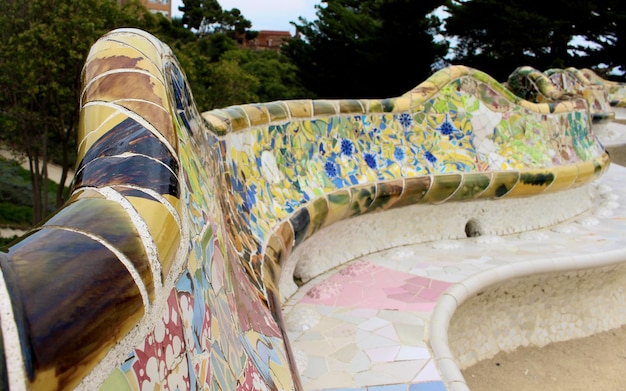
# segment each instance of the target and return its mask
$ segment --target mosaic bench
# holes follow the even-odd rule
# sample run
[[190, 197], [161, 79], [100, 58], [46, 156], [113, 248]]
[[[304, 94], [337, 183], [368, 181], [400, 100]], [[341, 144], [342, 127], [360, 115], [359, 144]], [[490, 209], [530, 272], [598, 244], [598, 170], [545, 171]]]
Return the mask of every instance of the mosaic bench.
[[594, 124], [606, 123], [615, 120], [615, 114], [611, 107], [613, 101], [609, 99], [608, 91], [604, 83], [591, 82], [583, 71], [575, 68], [557, 69], [550, 69], [542, 73], [538, 70], [529, 66], [523, 66], [516, 69], [508, 78], [507, 85], [514, 93], [530, 101], [541, 103], [558, 101], [576, 96], [584, 97], [589, 104], [592, 119]]
[[299, 378], [285, 334], [280, 305], [279, 281], [291, 252], [324, 227], [357, 216], [421, 205], [460, 204], [482, 200], [497, 203], [510, 199], [532, 199], [547, 194], [563, 194], [583, 188], [604, 173], [609, 164], [608, 156], [593, 134], [587, 103], [583, 98], [536, 104], [518, 97], [483, 72], [460, 66], [443, 69], [401, 97], [378, 100], [305, 100], [242, 105], [198, 114], [183, 74], [172, 52], [154, 37], [137, 30], [115, 30], [93, 45], [84, 69], [77, 168], [71, 199], [55, 215], [0, 254], [0, 289], [3, 362], [0, 366], [0, 389], [102, 389], [106, 390], [165, 389], [299, 389]]
[[607, 90], [608, 98], [611, 106], [621, 108], [626, 107], [626, 83], [621, 83], [608, 80], [602, 78], [596, 74], [593, 70], [585, 68], [580, 70], [587, 79], [593, 83], [603, 85]]

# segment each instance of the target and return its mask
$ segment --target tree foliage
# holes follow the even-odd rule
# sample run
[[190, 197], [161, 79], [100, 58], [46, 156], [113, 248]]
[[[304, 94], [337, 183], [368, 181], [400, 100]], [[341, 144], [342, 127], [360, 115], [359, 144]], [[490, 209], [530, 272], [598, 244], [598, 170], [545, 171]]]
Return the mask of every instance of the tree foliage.
[[[47, 213], [47, 163], [51, 157], [57, 157], [63, 168], [64, 181], [72, 159], [70, 155], [75, 148], [75, 138], [79, 109], [79, 97], [81, 86], [80, 74], [90, 47], [97, 38], [112, 28], [151, 21], [153, 16], [135, 2], [131, 2], [123, 11], [116, 3], [109, 0], [34, 0], [25, 2], [18, 0], [3, 0], [3, 11], [0, 15], [0, 51], [4, 54], [0, 58], [0, 140], [27, 155], [30, 164], [33, 195], [33, 223], [40, 221]], [[62, 185], [57, 196], [57, 204], [63, 203]]]
[[447, 44], [435, 41], [435, 36], [438, 32], [440, 21], [431, 12], [443, 4], [445, 0], [425, 0], [421, 1], [403, 0], [325, 0], [317, 8], [317, 20], [310, 22], [302, 18], [294, 26], [304, 39], [290, 41], [282, 50], [297, 67], [305, 87], [322, 97], [390, 97], [406, 92], [432, 73], [434, 64], [446, 55]]
[[512, 70], [521, 65], [529, 65], [539, 69], [558, 67], [592, 67], [604, 64], [609, 67], [624, 66], [623, 46], [626, 38], [624, 31], [625, 3], [620, 0], [587, 1], [583, 0], [553, 0], [549, 4], [536, 0], [452, 0], [447, 4], [450, 17], [446, 19], [446, 35], [458, 42], [452, 53], [455, 62], [462, 63], [482, 70], [499, 79], [504, 79]]

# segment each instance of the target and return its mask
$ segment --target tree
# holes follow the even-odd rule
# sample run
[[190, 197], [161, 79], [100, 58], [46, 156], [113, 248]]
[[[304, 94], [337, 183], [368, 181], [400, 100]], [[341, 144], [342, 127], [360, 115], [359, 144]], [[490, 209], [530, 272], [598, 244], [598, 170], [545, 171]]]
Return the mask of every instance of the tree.
[[438, 32], [439, 20], [431, 12], [443, 4], [444, 0], [427, 0], [423, 1], [401, 0], [326, 0], [317, 6], [317, 20], [310, 22], [302, 18], [294, 25], [303, 39], [293, 39], [284, 46], [283, 51], [297, 67], [304, 86], [321, 97], [332, 98], [390, 97], [402, 94], [430, 75], [433, 65], [445, 55], [447, 48], [446, 43], [436, 43], [434, 37]]
[[[40, 221], [48, 214], [47, 189], [47, 163], [52, 155], [57, 155], [63, 168], [62, 182], [64, 182], [72, 160], [79, 112], [79, 97], [81, 89], [81, 73], [89, 48], [104, 33], [116, 27], [129, 25], [140, 16], [147, 23], [152, 16], [143, 7], [141, 15], [131, 15], [123, 13], [115, 2], [108, 0], [34, 0], [26, 2], [18, 0], [3, 0], [3, 11], [0, 15], [0, 51], [5, 54], [0, 59], [0, 111], [4, 119], [0, 139], [13, 148], [27, 155], [30, 167], [33, 195], [33, 224]], [[57, 196], [57, 207], [63, 202], [62, 185]]]
[[[624, 3], [617, 0], [588, 1], [580, 0], [554, 0], [547, 6], [545, 2], [537, 0], [450, 0], [447, 7], [450, 15], [445, 22], [446, 35], [459, 43], [452, 50], [453, 61], [477, 68], [503, 81], [518, 66], [529, 65], [541, 70], [556, 67], [590, 67], [609, 60], [607, 57], [613, 57], [608, 64], [615, 64], [624, 58], [612, 49], [617, 45], [624, 42]], [[598, 51], [588, 43], [597, 43], [608, 56], [601, 58]], [[583, 38], [584, 45], [576, 44], [575, 37]]]

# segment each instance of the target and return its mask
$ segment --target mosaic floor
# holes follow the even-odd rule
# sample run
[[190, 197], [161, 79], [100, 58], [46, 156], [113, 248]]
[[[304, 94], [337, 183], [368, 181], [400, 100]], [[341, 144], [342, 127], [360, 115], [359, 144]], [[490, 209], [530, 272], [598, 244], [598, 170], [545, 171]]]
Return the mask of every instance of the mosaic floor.
[[334, 389], [437, 391], [446, 389], [429, 353], [424, 337], [436, 300], [450, 284], [461, 281], [474, 274], [503, 264], [523, 261], [530, 257], [561, 256], [597, 253], [624, 247], [626, 227], [626, 168], [613, 164], [597, 185], [598, 196], [592, 209], [580, 216], [550, 228], [502, 237], [480, 237], [454, 241], [433, 242], [393, 249], [365, 256], [332, 270], [302, 286], [284, 306], [285, 319], [305, 390]]

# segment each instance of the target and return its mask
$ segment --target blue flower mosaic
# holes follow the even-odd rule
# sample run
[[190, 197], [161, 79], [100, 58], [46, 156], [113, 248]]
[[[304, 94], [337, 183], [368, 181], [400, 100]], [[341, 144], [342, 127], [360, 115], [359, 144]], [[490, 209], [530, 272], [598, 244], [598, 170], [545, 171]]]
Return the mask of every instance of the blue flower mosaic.
[[378, 163], [375, 155], [370, 153], [364, 153], [364, 159], [368, 167], [369, 167], [372, 169], [377, 169]]
[[324, 164], [324, 168], [326, 173], [330, 178], [334, 178], [338, 176], [338, 169], [336, 164], [332, 161], [328, 161]]
[[409, 127], [412, 123], [413, 119], [408, 113], [403, 113], [399, 116], [398, 120], [403, 127], [405, 128]]
[[463, 133], [459, 130], [454, 127], [454, 125], [449, 119], [448, 115], [446, 113], [445, 119], [436, 129], [443, 135], [448, 136], [451, 141], [454, 137], [455, 138], [459, 139], [463, 137]]
[[355, 150], [354, 144], [351, 140], [347, 139], [343, 139], [341, 142], [341, 154], [345, 156], [350, 157], [354, 154], [354, 150]]
[[406, 153], [403, 147], [396, 145], [394, 151], [394, 157], [396, 160], [401, 162], [402, 160], [403, 162], [406, 157]]

